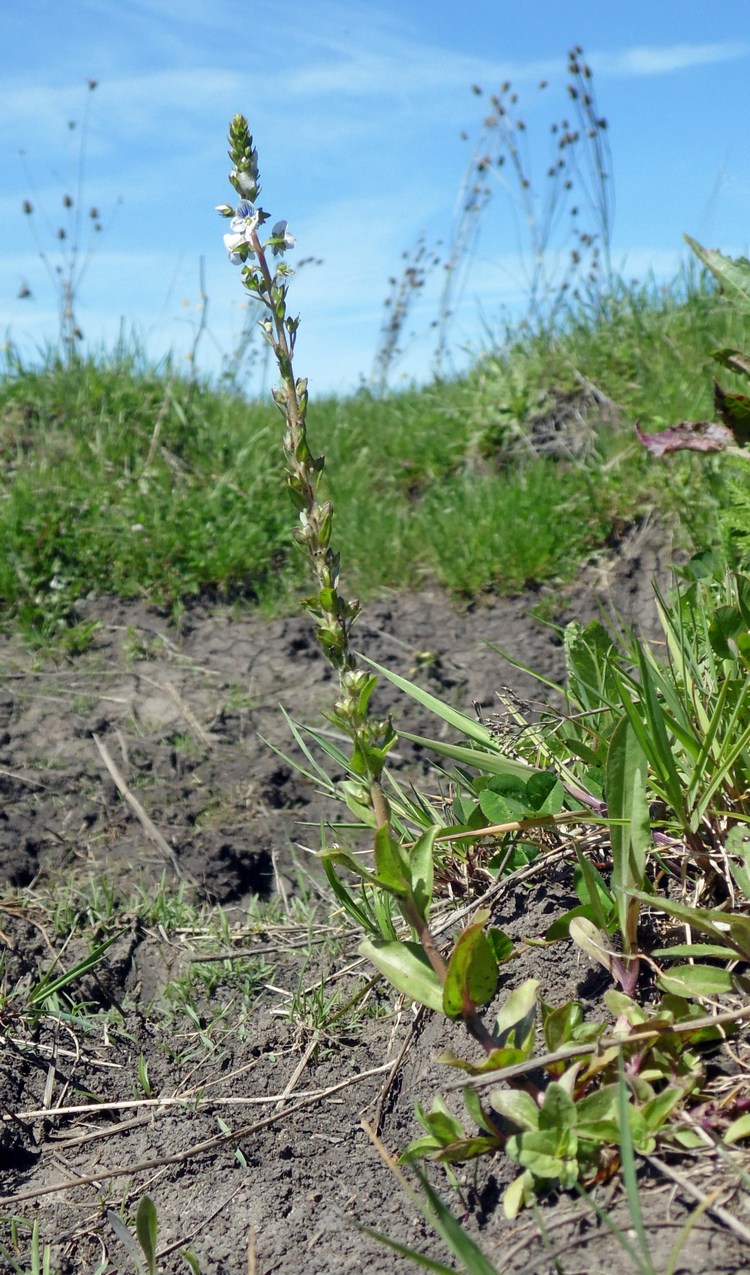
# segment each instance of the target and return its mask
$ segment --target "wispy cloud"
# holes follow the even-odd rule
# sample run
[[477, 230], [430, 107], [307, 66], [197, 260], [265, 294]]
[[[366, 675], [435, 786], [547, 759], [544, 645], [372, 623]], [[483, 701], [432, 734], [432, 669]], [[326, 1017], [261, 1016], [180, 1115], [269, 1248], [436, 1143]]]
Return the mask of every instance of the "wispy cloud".
[[592, 62], [597, 70], [606, 73], [621, 75], [659, 75], [746, 58], [750, 52], [750, 43], [743, 41], [727, 41], [723, 42], [697, 44], [681, 43], [663, 46], [638, 46], [613, 54], [604, 53], [592, 56]]

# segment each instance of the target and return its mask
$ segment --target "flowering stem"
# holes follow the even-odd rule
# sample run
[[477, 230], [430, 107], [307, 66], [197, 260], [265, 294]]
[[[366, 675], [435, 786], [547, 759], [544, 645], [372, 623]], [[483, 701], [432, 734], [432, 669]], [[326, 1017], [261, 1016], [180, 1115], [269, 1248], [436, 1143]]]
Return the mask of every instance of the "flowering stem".
[[299, 514], [299, 523], [294, 532], [295, 539], [308, 556], [318, 592], [303, 602], [315, 621], [316, 636], [327, 659], [338, 672], [341, 695], [334, 708], [333, 719], [353, 741], [352, 769], [368, 789], [377, 827], [391, 824], [389, 807], [379, 782], [387, 752], [396, 739], [390, 720], [378, 721], [369, 715], [369, 702], [376, 678], [358, 668], [350, 646], [351, 629], [361, 610], [358, 599], [346, 600], [338, 590], [339, 556], [331, 547], [333, 509], [330, 502], [318, 499], [317, 488], [325, 458], [313, 455], [307, 440], [306, 417], [308, 403], [307, 380], [294, 377], [293, 358], [299, 319], [287, 316], [287, 280], [291, 272], [282, 260], [273, 272], [268, 251], [279, 257], [295, 243], [284, 221], [277, 222], [265, 243], [260, 231], [269, 216], [255, 203], [260, 192], [257, 152], [246, 121], [240, 114], [231, 120], [229, 135], [229, 156], [234, 166], [229, 179], [241, 198], [236, 208], [223, 204], [217, 211], [231, 220], [230, 232], [223, 237], [232, 262], [241, 265], [244, 287], [268, 312], [259, 325], [274, 353], [282, 382], [272, 395], [286, 422], [283, 445], [287, 462], [286, 479], [290, 496]]

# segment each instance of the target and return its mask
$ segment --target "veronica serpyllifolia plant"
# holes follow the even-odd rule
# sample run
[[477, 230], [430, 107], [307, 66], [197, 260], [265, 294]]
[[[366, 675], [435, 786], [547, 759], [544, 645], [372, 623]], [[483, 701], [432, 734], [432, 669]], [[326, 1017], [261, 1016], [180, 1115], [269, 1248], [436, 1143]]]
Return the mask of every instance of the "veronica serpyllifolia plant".
[[[286, 423], [283, 438], [287, 486], [300, 519], [294, 537], [308, 557], [317, 591], [303, 603], [314, 619], [316, 635], [323, 651], [339, 675], [340, 693], [330, 717], [353, 741], [350, 769], [361, 781], [364, 804], [369, 805], [375, 829], [374, 874], [339, 849], [327, 852], [326, 871], [334, 875], [334, 865], [342, 865], [396, 902], [404, 918], [417, 936], [417, 944], [393, 939], [365, 941], [361, 949], [397, 988], [452, 1017], [463, 1018], [472, 1035], [491, 1053], [495, 1042], [476, 1011], [494, 995], [498, 965], [490, 942], [476, 922], [463, 933], [449, 962], [445, 961], [430, 930], [428, 917], [432, 898], [435, 825], [408, 850], [393, 835], [390, 810], [381, 782], [386, 756], [396, 737], [391, 722], [370, 716], [369, 705], [377, 677], [357, 667], [350, 645], [350, 631], [361, 609], [358, 600], [347, 600], [339, 591], [339, 556], [331, 547], [333, 512], [331, 504], [317, 495], [325, 458], [312, 454], [307, 437], [308, 381], [295, 376], [293, 362], [299, 319], [287, 313], [287, 289], [291, 271], [282, 258], [295, 242], [285, 221], [276, 221], [267, 237], [262, 229], [271, 218], [257, 203], [260, 193], [258, 155], [245, 117], [236, 114], [229, 127], [230, 181], [240, 200], [236, 205], [220, 204], [216, 210], [230, 222], [224, 241], [232, 263], [240, 266], [244, 287], [263, 309], [260, 328], [276, 359], [281, 383], [272, 393]], [[336, 883], [341, 897], [349, 898], [346, 888]]]

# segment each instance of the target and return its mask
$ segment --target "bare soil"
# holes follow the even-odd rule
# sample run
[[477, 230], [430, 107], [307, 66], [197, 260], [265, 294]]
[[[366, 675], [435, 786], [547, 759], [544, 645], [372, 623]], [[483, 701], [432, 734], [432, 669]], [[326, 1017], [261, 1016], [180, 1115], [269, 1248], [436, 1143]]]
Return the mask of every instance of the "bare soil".
[[[360, 1122], [376, 1126], [389, 1152], [396, 1153], [420, 1132], [412, 1112], [455, 1078], [435, 1058], [461, 1034], [375, 990], [367, 1016], [316, 1036], [289, 1004], [302, 988], [360, 988], [354, 933], [335, 948], [294, 920], [299, 892], [321, 897], [317, 920], [322, 926], [331, 907], [314, 859], [322, 823], [341, 813], [269, 746], [295, 751], [279, 706], [314, 726], [330, 702], [334, 683], [303, 616], [264, 622], [250, 614], [194, 607], [177, 633], [163, 616], [139, 604], [100, 599], [87, 607], [102, 624], [89, 651], [64, 663], [41, 661], [6, 639], [0, 695], [0, 850], [6, 889], [0, 915], [6, 993], [31, 988], [44, 971], [69, 969], [86, 954], [93, 932], [83, 915], [65, 946], [61, 916], [92, 878], [108, 896], [117, 934], [100, 965], [70, 989], [87, 1014], [20, 1016], [21, 995], [5, 1000], [0, 1043], [0, 1215], [1, 1271], [12, 1270], [9, 1253], [29, 1251], [24, 1229], [14, 1250], [11, 1219], [38, 1220], [56, 1271], [93, 1272], [105, 1256], [116, 1273], [137, 1269], [120, 1217], [131, 1223], [137, 1201], [146, 1192], [158, 1206], [160, 1271], [188, 1271], [179, 1249], [193, 1250], [205, 1275], [407, 1271], [415, 1267], [361, 1232], [357, 1224], [375, 1227], [451, 1266], [451, 1258], [381, 1161]], [[558, 634], [530, 614], [586, 619], [613, 601], [626, 619], [654, 628], [652, 577], [663, 574], [668, 551], [641, 533], [588, 569], [566, 599], [534, 591], [513, 600], [486, 599], [461, 612], [443, 593], [395, 594], [365, 608], [357, 643], [371, 658], [416, 679], [466, 711], [495, 709], [497, 688], [509, 683], [522, 695], [539, 693], [486, 643], [493, 642], [549, 678], [564, 674]], [[505, 1222], [499, 1202], [514, 1168], [498, 1160], [459, 1169], [460, 1197], [433, 1165], [430, 1178], [500, 1272], [628, 1272], [637, 1268], [597, 1215], [574, 1195], [550, 1196], [536, 1217]], [[199, 935], [142, 923], [142, 912], [122, 910], [139, 887], [151, 896], [163, 888], [225, 911], [227, 951], [238, 944], [249, 954], [222, 966], [226, 982], [195, 986], [196, 1017], [177, 1011], [173, 989], [202, 953]], [[536, 937], [572, 900], [570, 867], [562, 862], [542, 877], [498, 888], [493, 919], [515, 938]], [[607, 977], [562, 947], [526, 953], [511, 965], [506, 989], [533, 975], [551, 1002], [578, 997], [595, 1009]], [[639, 1182], [654, 1270], [661, 1272], [695, 1203], [688, 1190], [644, 1165]], [[673, 1272], [750, 1271], [748, 1248], [709, 1211], [698, 1214]], [[407, 730], [435, 730], [417, 707], [383, 684], [378, 705]], [[615, 1180], [596, 1189], [595, 1199], [632, 1239], [630, 1214]], [[396, 763], [406, 775], [426, 777], [427, 759], [404, 744]], [[749, 1225], [747, 1206], [727, 1188], [718, 1203]], [[258, 899], [287, 918], [286, 926], [258, 923]], [[247, 1014], [242, 969], [256, 979], [257, 996]], [[151, 832], [118, 786], [118, 778], [151, 821]]]

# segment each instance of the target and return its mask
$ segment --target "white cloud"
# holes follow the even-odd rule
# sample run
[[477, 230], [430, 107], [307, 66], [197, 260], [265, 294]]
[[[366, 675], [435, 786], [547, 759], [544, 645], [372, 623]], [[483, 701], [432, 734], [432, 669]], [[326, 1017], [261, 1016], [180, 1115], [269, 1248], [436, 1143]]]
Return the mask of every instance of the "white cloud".
[[657, 75], [690, 69], [694, 67], [713, 64], [745, 58], [750, 51], [750, 44], [742, 40], [700, 44], [679, 43], [665, 46], [638, 46], [613, 54], [602, 53], [591, 56], [590, 61], [597, 72], [621, 75]]

